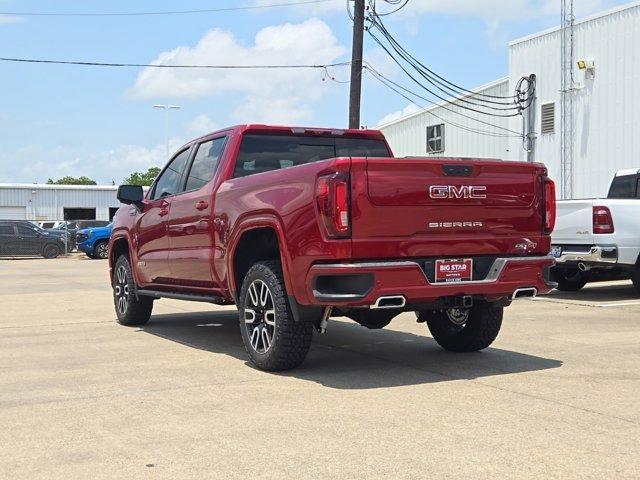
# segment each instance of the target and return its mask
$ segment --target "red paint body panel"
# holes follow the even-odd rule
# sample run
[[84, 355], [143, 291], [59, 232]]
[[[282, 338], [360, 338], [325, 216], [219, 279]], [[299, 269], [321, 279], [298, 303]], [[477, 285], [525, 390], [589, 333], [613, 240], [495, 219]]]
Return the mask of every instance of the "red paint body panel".
[[[551, 287], [544, 281], [543, 270], [554, 262], [542, 257], [550, 251], [550, 236], [542, 233], [544, 205], [542, 179], [547, 173], [543, 165], [512, 162], [446, 159], [337, 158], [236, 178], [232, 178], [243, 134], [292, 135], [292, 128], [257, 125], [242, 125], [201, 137], [188, 145], [195, 144], [225, 134], [227, 142], [213, 179], [201, 189], [153, 201], [146, 199], [141, 213], [131, 206], [122, 207], [114, 220], [111, 247], [120, 240], [127, 240], [137, 285], [146, 288], [215, 295], [231, 302], [235, 297], [234, 255], [242, 235], [251, 229], [269, 227], [277, 233], [287, 292], [302, 305], [327, 305], [313, 296], [313, 281], [318, 274], [371, 273], [375, 277], [374, 288], [363, 298], [330, 305], [353, 306], [371, 305], [379, 295], [403, 294], [410, 301], [429, 301], [444, 296], [483, 295], [489, 298], [509, 296], [518, 288], [535, 287], [543, 294]], [[538, 259], [508, 263], [497, 280], [491, 283], [430, 284], [418, 263], [405, 263], [420, 258], [468, 258], [480, 255], [492, 255], [506, 257], [532, 255]], [[334, 173], [347, 174], [350, 181], [350, 238], [330, 239], [319, 221], [316, 204], [316, 181], [319, 176]], [[371, 130], [333, 131], [317, 129], [305, 131], [305, 135], [333, 136], [385, 140], [380, 132]], [[466, 165], [473, 172], [468, 176], [444, 176], [443, 164]], [[453, 186], [453, 198], [430, 198], [430, 186]], [[486, 186], [486, 198], [464, 197], [465, 186]]]

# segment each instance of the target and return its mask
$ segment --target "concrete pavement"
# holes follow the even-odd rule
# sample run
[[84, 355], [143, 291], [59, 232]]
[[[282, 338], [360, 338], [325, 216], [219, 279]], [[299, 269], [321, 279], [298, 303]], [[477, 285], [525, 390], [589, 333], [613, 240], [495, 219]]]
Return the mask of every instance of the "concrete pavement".
[[[491, 349], [475, 354], [450, 354], [440, 349], [411, 313], [400, 315], [386, 330], [370, 331], [349, 321], [331, 320], [327, 335], [316, 335], [308, 359], [299, 369], [279, 375], [260, 372], [247, 365], [234, 309], [167, 300], [156, 301], [153, 320], [142, 329], [116, 325], [104, 261], [74, 257], [54, 260], [0, 260], [0, 479], [253, 478], [640, 478], [640, 304], [630, 282], [590, 286], [577, 294], [519, 303], [507, 309], [501, 334]], [[593, 299], [620, 305], [606, 308], [593, 305]]]

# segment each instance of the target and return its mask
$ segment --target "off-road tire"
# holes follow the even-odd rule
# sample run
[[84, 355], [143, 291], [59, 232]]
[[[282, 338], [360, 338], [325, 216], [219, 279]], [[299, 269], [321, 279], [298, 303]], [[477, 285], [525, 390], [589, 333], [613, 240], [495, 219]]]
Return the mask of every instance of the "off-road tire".
[[350, 311], [347, 316], [362, 326], [372, 330], [381, 329], [385, 328], [400, 312], [396, 312], [364, 309], [355, 309]]
[[475, 352], [489, 347], [497, 337], [501, 327], [504, 307], [495, 306], [489, 303], [478, 303], [469, 310], [468, 318], [464, 325], [457, 325], [450, 320], [446, 311], [428, 311], [418, 312], [418, 320], [426, 323], [435, 341], [446, 350], [457, 352]]
[[[239, 309], [239, 322], [243, 342], [251, 363], [257, 368], [264, 371], [280, 371], [295, 368], [303, 362], [310, 348], [313, 332], [313, 323], [303, 321], [295, 321], [290, 306], [285, 288], [282, 271], [279, 263], [275, 261], [265, 261], [254, 264], [247, 273], [243, 281], [238, 303]], [[250, 327], [245, 322], [245, 309], [250, 307], [249, 287], [256, 281], [261, 281], [268, 287], [272, 300], [274, 313], [274, 323], [271, 343], [267, 351], [260, 353], [252, 346], [249, 331]]]
[[[112, 287], [113, 289], [114, 302], [118, 323], [127, 326], [138, 326], [146, 324], [149, 320], [152, 312], [153, 304], [153, 297], [136, 296], [136, 287], [132, 273], [129, 259], [127, 255], [120, 255], [117, 260], [114, 266]], [[123, 309], [122, 298], [126, 300], [126, 305]]]
[[570, 292], [575, 292], [581, 290], [589, 281], [588, 273], [586, 274], [577, 269], [556, 269], [554, 279], [558, 284], [557, 288], [559, 291]]
[[43, 257], [47, 259], [50, 259], [57, 258], [62, 252], [59, 246], [53, 244], [49, 244], [44, 247], [43, 252]]
[[109, 255], [108, 242], [106, 241], [99, 241], [94, 245], [93, 256], [90, 258], [97, 259], [108, 259]]

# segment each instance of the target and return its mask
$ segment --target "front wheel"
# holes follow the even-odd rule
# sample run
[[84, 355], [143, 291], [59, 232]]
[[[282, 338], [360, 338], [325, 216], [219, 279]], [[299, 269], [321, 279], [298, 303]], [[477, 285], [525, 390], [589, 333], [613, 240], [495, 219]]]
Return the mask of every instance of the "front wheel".
[[440, 311], [423, 311], [417, 312], [419, 321], [426, 323], [435, 341], [444, 349], [456, 352], [470, 352], [482, 350], [490, 346], [498, 335], [502, 323], [504, 307], [495, 306], [489, 303], [478, 303], [474, 307], [466, 309], [462, 308], [453, 308]]
[[261, 370], [268, 371], [279, 371], [295, 368], [303, 362], [310, 347], [313, 331], [313, 323], [294, 320], [286, 293], [281, 268], [277, 262], [266, 261], [255, 264], [251, 267], [244, 278], [239, 299], [239, 322], [243, 342], [251, 363]]
[[97, 259], [107, 259], [109, 254], [109, 251], [108, 242], [104, 241], [101, 241], [96, 244], [94, 248], [94, 253], [92, 258]]
[[56, 258], [61, 254], [61, 248], [57, 245], [50, 244], [50, 245], [45, 246], [44, 250], [43, 251], [43, 257], [47, 259], [51, 259]]
[[117, 318], [119, 323], [126, 326], [136, 326], [146, 324], [150, 318], [153, 306], [153, 299], [149, 297], [137, 296], [135, 292], [135, 284], [128, 257], [122, 254], [117, 260], [114, 267], [113, 278], [113, 292], [114, 302]]

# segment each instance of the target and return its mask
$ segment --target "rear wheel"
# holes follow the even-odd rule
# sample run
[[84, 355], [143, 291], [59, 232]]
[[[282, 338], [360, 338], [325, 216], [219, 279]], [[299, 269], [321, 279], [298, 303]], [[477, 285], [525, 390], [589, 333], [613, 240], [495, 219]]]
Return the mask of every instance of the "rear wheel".
[[56, 245], [50, 244], [51, 245], [46, 245], [43, 251], [43, 254], [44, 258], [50, 259], [58, 257], [61, 253], [61, 249], [60, 247]]
[[92, 258], [103, 259], [107, 259], [109, 254], [108, 242], [106, 241], [102, 241], [95, 244], [94, 249], [94, 253]]
[[281, 268], [277, 262], [266, 261], [255, 264], [251, 267], [244, 278], [239, 299], [239, 319], [242, 338], [251, 363], [261, 370], [268, 371], [279, 371], [295, 368], [303, 362], [310, 347], [313, 331], [313, 323], [294, 320], [286, 293]]
[[561, 269], [556, 269], [555, 280], [558, 284], [557, 289], [561, 291], [572, 292], [578, 291], [584, 287], [589, 281], [588, 275], [576, 268], [574, 269], [569, 269], [559, 268]]
[[466, 309], [462, 308], [454, 308], [441, 311], [424, 311], [418, 312], [418, 320], [426, 323], [434, 339], [444, 349], [457, 352], [471, 352], [485, 349], [491, 345], [500, 331], [504, 308], [495, 306], [489, 303], [478, 303], [474, 307]]
[[113, 280], [113, 290], [114, 302], [117, 318], [119, 323], [126, 326], [134, 326], [146, 324], [150, 318], [153, 306], [153, 298], [142, 296], [138, 297], [135, 292], [136, 288], [131, 269], [129, 260], [126, 255], [121, 255], [117, 260], [114, 267]]

